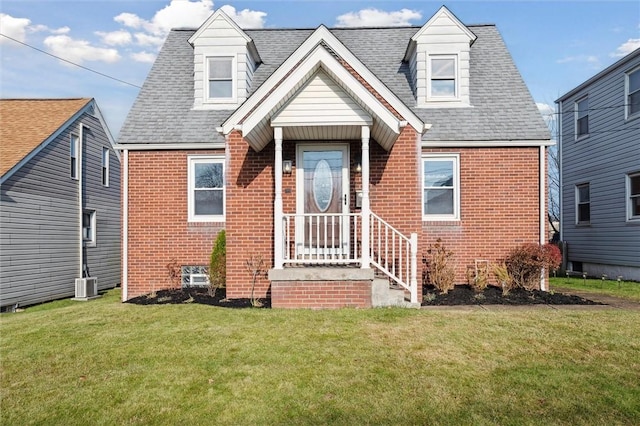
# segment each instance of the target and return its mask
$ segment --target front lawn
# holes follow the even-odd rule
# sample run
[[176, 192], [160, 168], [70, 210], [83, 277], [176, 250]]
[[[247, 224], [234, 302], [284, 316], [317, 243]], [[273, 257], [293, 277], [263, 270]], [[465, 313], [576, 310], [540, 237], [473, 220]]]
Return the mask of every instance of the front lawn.
[[552, 277], [550, 280], [550, 289], [563, 288], [608, 295], [623, 298], [640, 302], [640, 283], [637, 282], [625, 281], [594, 279], [585, 279], [578, 277]]
[[551, 308], [475, 310], [348, 309], [325, 311], [297, 310], [232, 309], [193, 304], [143, 306], [118, 303], [118, 289], [97, 300], [29, 309], [24, 312], [0, 315], [1, 395], [1, 425], [48, 424], [174, 424], [189, 425], [228, 424], [457, 424], [640, 424], [640, 311], [604, 309], [555, 310]]

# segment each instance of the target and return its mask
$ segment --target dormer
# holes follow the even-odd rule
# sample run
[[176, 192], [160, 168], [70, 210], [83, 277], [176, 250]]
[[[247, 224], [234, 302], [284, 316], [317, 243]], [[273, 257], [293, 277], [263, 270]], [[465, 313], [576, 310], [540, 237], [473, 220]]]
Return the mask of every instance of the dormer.
[[189, 40], [194, 52], [194, 109], [235, 109], [246, 100], [252, 82], [254, 70], [260, 62], [260, 58], [253, 41], [235, 22], [218, 8], [202, 25]]
[[444, 5], [432, 16], [424, 26], [420, 28], [412, 38], [406, 51], [404, 60], [409, 63], [416, 95], [417, 107], [427, 108], [466, 107], [470, 106], [469, 88], [470, 84], [470, 47], [476, 39], [475, 35], [450, 12]]

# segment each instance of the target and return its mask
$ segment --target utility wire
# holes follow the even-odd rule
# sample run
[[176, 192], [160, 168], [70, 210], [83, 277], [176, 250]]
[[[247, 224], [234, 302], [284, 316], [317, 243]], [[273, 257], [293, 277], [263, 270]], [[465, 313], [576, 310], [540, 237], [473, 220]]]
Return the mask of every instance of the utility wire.
[[[584, 112], [604, 110], [610, 109], [621, 108], [633, 105], [638, 105], [637, 103], [635, 104], [625, 104], [617, 105], [602, 107], [583, 109], [579, 110], [580, 112]], [[549, 116], [569, 114], [573, 114], [577, 111], [573, 109], [570, 110], [562, 112], [553, 112], [543, 113], [544, 116]]]
[[73, 62], [50, 53], [33, 46], [1, 33], [0, 32], [0, 36], [1, 36], [20, 44], [57, 59], [70, 64], [99, 75], [116, 81], [121, 83], [141, 89], [141, 86], [125, 81], [90, 68], [84, 66]]

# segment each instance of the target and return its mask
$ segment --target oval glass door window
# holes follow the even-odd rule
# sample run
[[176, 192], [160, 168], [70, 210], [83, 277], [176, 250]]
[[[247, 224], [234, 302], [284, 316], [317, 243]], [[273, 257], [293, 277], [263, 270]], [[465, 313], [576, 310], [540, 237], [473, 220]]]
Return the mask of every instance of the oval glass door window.
[[333, 182], [331, 169], [329, 164], [326, 160], [322, 159], [316, 165], [313, 178], [313, 195], [315, 203], [319, 211], [326, 212], [330, 205], [333, 192]]

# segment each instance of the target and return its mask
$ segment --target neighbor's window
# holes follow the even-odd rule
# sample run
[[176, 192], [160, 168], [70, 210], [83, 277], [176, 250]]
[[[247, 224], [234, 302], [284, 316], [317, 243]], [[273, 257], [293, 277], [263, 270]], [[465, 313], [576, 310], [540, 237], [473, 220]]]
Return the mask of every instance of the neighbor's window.
[[423, 184], [423, 220], [459, 220], [459, 155], [433, 155], [423, 157], [422, 162]]
[[628, 211], [628, 220], [640, 220], [640, 172], [627, 175]]
[[590, 224], [590, 184], [587, 184], [576, 185], [576, 220], [578, 224]]
[[82, 217], [82, 230], [83, 242], [87, 245], [95, 245], [96, 241], [96, 212], [93, 210], [84, 210]]
[[627, 117], [640, 113], [640, 68], [635, 69], [627, 74], [626, 89], [626, 97], [625, 97], [627, 105]]
[[108, 148], [104, 147], [103, 146], [102, 153], [102, 185], [106, 187], [110, 186], [109, 185], [109, 170], [110, 152]]
[[428, 65], [428, 93], [427, 95], [429, 99], [453, 99], [457, 97], [457, 68], [455, 55], [430, 55]]
[[585, 97], [575, 103], [575, 119], [576, 139], [589, 135], [589, 106], [588, 97]]
[[79, 142], [79, 138], [76, 134], [71, 134], [70, 137], [70, 177], [74, 179], [78, 179], [78, 156]]
[[208, 84], [207, 88], [208, 92], [208, 99], [212, 100], [221, 99], [233, 99], [233, 72], [234, 64], [233, 57], [211, 57], [207, 59], [207, 80]]
[[193, 156], [188, 159], [189, 163], [188, 174], [189, 185], [188, 204], [188, 217], [189, 221], [213, 222], [218, 221], [224, 221], [225, 207], [224, 164], [224, 157], [205, 157]]

